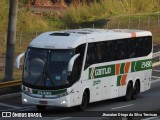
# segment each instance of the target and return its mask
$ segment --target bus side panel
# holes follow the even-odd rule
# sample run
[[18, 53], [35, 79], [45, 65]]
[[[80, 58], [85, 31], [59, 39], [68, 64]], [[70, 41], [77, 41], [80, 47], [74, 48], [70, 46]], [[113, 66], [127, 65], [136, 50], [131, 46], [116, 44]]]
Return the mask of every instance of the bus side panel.
[[151, 78], [152, 70], [145, 70], [144, 72], [143, 70], [144, 78], [141, 83], [141, 88], [140, 92], [146, 91], [146, 90], [150, 89], [151, 83]]
[[101, 98], [102, 90], [101, 92], [102, 86], [101, 88], [102, 84], [101, 86], [101, 80], [99, 79], [92, 79], [90, 80], [91, 82], [90, 88], [91, 92], [91, 97], [90, 95], [91, 102], [93, 102], [101, 100]]
[[117, 76], [112, 76], [114, 77], [109, 77], [111, 78], [110, 82], [109, 86], [110, 84], [110, 94], [109, 98], [114, 98], [118, 97], [118, 93], [117, 80]]
[[107, 99], [111, 98], [111, 97], [113, 93], [112, 94], [113, 89], [111, 91], [111, 88], [113, 88], [111, 83], [111, 81], [115, 81], [115, 77], [112, 76], [110, 77], [103, 78], [101, 88], [102, 86], [102, 99]]
[[71, 88], [70, 98], [71, 106], [75, 106], [80, 104], [81, 102], [81, 98], [80, 100], [81, 96], [81, 82], [79, 81], [75, 83]]
[[116, 86], [117, 78], [116, 76], [109, 76], [111, 77], [106, 77], [100, 78], [97, 80], [93, 80], [93, 93], [91, 97], [92, 98], [92, 102], [103, 100], [113, 98], [118, 97], [118, 87]]
[[152, 69], [150, 69], [149, 71], [148, 69], [147, 76], [148, 74], [147, 78], [148, 76], [147, 83], [147, 89], [146, 87], [147, 90], [150, 89], [151, 85], [151, 79], [152, 73]]

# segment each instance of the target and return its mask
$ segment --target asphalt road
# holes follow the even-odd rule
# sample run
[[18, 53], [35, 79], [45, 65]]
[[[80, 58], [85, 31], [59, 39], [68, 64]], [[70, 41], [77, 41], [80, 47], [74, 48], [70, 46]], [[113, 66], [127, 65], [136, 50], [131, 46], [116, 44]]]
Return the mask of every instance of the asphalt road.
[[[124, 114], [130, 112], [135, 113], [139, 113], [143, 112], [152, 111], [160, 112], [160, 66], [156, 66], [158, 67], [154, 67], [152, 76], [153, 76], [152, 82], [151, 89], [145, 92], [139, 94], [139, 97], [135, 100], [127, 101], [129, 102], [124, 102], [123, 99], [119, 98], [108, 100], [103, 101], [89, 104], [88, 109], [84, 112], [77, 111], [75, 108], [62, 108], [48, 107], [46, 111], [42, 114], [43, 117], [47, 117], [47, 120], [72, 120], [76, 119], [77, 120], [81, 120], [82, 118], [88, 120], [106, 120], [110, 118], [108, 117], [100, 117], [105, 113], [122, 113], [121, 118], [122, 119], [127, 119]], [[23, 113], [27, 112], [32, 113], [32, 112], [36, 113], [38, 112], [35, 107], [36, 106], [29, 105], [31, 106], [23, 105], [22, 106], [21, 99], [21, 93], [15, 93], [13, 94], [0, 96], [0, 112], [6, 112], [4, 111], [10, 112], [14, 112]], [[152, 120], [152, 119], [156, 120], [160, 119], [160, 117], [158, 116], [148, 116], [150, 117], [146, 119], [148, 120]], [[146, 117], [140, 117], [141, 113], [140, 115], [136, 115], [142, 119], [146, 118]], [[40, 118], [35, 118], [31, 118], [34, 119], [39, 120]], [[17, 118], [12, 118], [13, 120], [17, 120]], [[8, 119], [6, 118], [0, 118], [1, 119]], [[41, 118], [41, 119], [43, 120], [45, 118]], [[23, 118], [26, 119], [28, 118]]]

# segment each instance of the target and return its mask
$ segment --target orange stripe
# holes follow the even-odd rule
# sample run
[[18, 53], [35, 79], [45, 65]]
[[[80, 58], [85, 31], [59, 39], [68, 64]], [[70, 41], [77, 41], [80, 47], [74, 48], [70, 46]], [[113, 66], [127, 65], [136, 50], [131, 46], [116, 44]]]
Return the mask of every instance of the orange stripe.
[[126, 83], [127, 74], [126, 74], [122, 76], [121, 83], [122, 86], [127, 84]]
[[120, 64], [116, 64], [116, 75], [120, 74]]
[[132, 38], [136, 37], [136, 32], [133, 32], [132, 34], [131, 32]]
[[127, 62], [125, 66], [125, 73], [128, 73], [129, 71], [130, 66], [130, 62]]

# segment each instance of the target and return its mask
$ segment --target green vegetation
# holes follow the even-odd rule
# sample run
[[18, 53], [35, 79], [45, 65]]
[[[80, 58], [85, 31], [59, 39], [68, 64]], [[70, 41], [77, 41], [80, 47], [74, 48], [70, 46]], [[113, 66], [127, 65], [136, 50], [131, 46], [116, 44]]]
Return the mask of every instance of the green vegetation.
[[[48, 30], [49, 26], [48, 21], [45, 20], [44, 16], [40, 15], [37, 15], [31, 12], [30, 10], [22, 8], [21, 6], [22, 6], [20, 2], [18, 13], [17, 22], [17, 31], [29, 31], [31, 32], [39, 30], [40, 31], [44, 31]], [[2, 0], [0, 3], [0, 9], [1, 7], [0, 14], [0, 21], [1, 19], [0, 26], [0, 33], [5, 33], [7, 31], [8, 19], [9, 4], [8, 0]], [[55, 29], [57, 28], [52, 28]]]
[[84, 22], [88, 22], [105, 18], [111, 17], [116, 15], [133, 14], [140, 13], [151, 12], [160, 10], [160, 1], [158, 0], [101, 0], [101, 2], [95, 2], [91, 4], [87, 5], [88, 4], [81, 4], [77, 6], [71, 5], [65, 12], [64, 11], [60, 17], [63, 22], [68, 26], [72, 26], [75, 24]]
[[[80, 5], [72, 4], [64, 10], [58, 11], [45, 12], [35, 13], [28, 8], [25, 8], [24, 5], [27, 0], [19, 0], [19, 7], [17, 23], [16, 50], [15, 48], [16, 55], [20, 53], [25, 51], [30, 41], [39, 34], [46, 31], [62, 29], [78, 28], [79, 26], [84, 27], [92, 27], [93, 22], [95, 27], [106, 28], [112, 29], [113, 28], [125, 28], [150, 30], [153, 34], [153, 39], [155, 44], [160, 44], [160, 21], [158, 24], [158, 19], [160, 19], [160, 12], [155, 12], [160, 10], [160, 0], [96, 0], [100, 2], [93, 2], [89, 4], [83, 1]], [[6, 34], [8, 21], [8, 17], [9, 5], [8, 0], [2, 0], [0, 3], [0, 9], [1, 7], [0, 14], [0, 53], [0, 82], [4, 77], [4, 64], [1, 58], [5, 58], [6, 42]], [[21, 75], [22, 71], [21, 70], [14, 70], [14, 79], [21, 79]], [[86, 0], [81, 0], [84, 1]]]
[[0, 9], [1, 7], [0, 14], [0, 22], [1, 20], [0, 25], [0, 31], [1, 33], [7, 30], [7, 28], [6, 30], [7, 26], [8, 20], [7, 22], [8, 16], [7, 17], [8, 13], [8, 1], [6, 0], [2, 0], [0, 3]]
[[[23, 7], [27, 0], [19, 0], [19, 10], [18, 14], [17, 31], [28, 31], [32, 32], [37, 31], [41, 31], [52, 30], [69, 28], [72, 27], [73, 29], [75, 25], [83, 23], [95, 21], [97, 20], [110, 18], [114, 16], [128, 14], [144, 13], [158, 11], [160, 10], [160, 0], [93, 0], [92, 3], [88, 4], [86, 2], [82, 2], [82, 3], [77, 5], [73, 4], [73, 3], [64, 10], [60, 11], [55, 11], [47, 13], [43, 12], [40, 14], [34, 14], [29, 8], [25, 8]], [[6, 32], [7, 28], [8, 10], [9, 5], [8, 0], [2, 0], [0, 4], [1, 11], [0, 12], [0, 21], [1, 19], [0, 26], [0, 32], [2, 33]]]

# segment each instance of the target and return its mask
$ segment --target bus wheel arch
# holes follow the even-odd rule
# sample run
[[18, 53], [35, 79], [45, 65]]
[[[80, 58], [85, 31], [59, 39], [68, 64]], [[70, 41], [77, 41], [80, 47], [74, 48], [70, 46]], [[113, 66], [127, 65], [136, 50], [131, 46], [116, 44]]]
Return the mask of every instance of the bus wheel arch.
[[126, 95], [124, 97], [125, 101], [130, 101], [132, 99], [133, 93], [133, 82], [134, 81], [130, 80], [127, 85], [126, 91]]
[[85, 110], [87, 107], [89, 103], [90, 99], [90, 92], [89, 88], [86, 88], [83, 93], [82, 95], [82, 99], [81, 103], [78, 107], [78, 110], [82, 111], [86, 111]]
[[140, 80], [138, 78], [135, 82], [133, 89], [133, 94], [132, 98], [133, 100], [137, 99], [138, 95], [140, 92]]
[[90, 92], [89, 88], [87, 88], [83, 91], [85, 92], [86, 91], [88, 95], [88, 104], [90, 101]]

